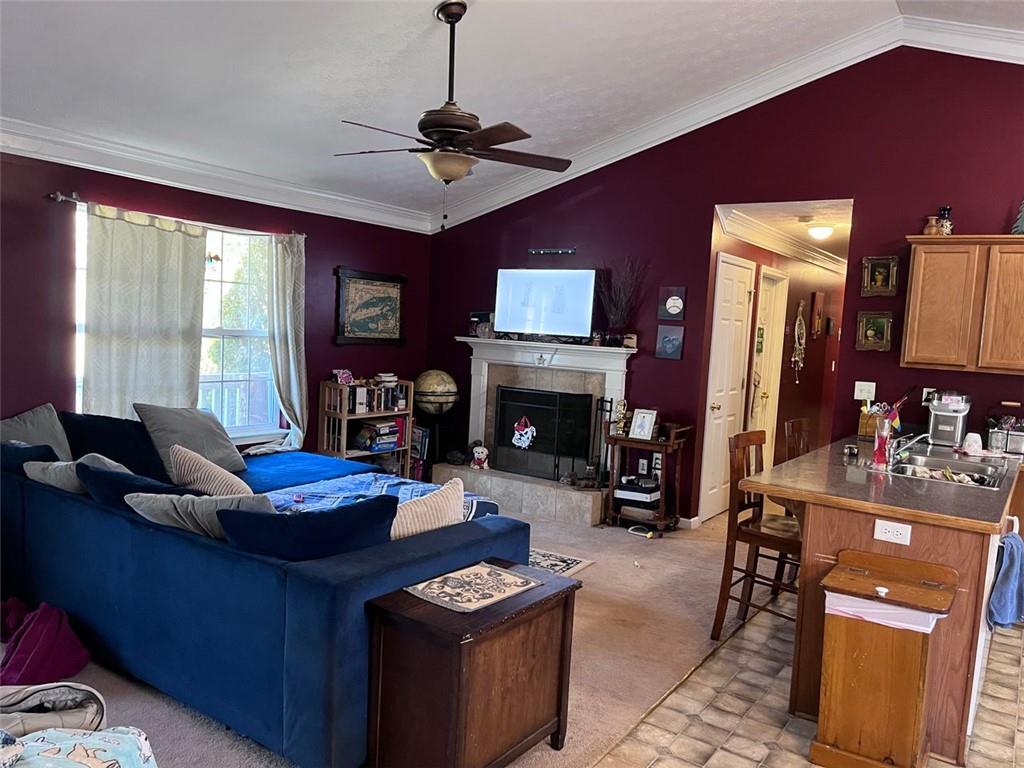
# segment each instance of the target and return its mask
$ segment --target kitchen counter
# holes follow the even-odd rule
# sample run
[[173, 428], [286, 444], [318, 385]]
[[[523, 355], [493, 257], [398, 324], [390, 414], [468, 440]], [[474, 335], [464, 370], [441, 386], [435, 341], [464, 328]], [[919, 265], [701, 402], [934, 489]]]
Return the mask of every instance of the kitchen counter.
[[[1017, 457], [1008, 457], [1008, 471], [999, 489], [964, 486], [878, 472], [870, 470], [872, 443], [850, 438], [836, 442], [748, 478], [739, 484], [742, 489], [774, 497], [883, 515], [897, 521], [920, 522], [982, 533], [1000, 533], [1020, 463]], [[857, 444], [861, 450], [859, 456], [847, 458], [842, 451], [846, 444]], [[918, 443], [914, 449], [926, 447]]]
[[[933, 657], [942, 661], [929, 669], [925, 727], [931, 752], [949, 762], [963, 766], [988, 648], [984, 617], [998, 550], [998, 535], [1009, 527], [1007, 516], [1015, 485], [1019, 502], [1024, 481], [1019, 458], [1010, 458], [999, 488], [974, 487], [870, 470], [872, 444], [850, 437], [742, 480], [739, 488], [774, 498], [797, 514], [801, 528], [801, 560], [799, 572], [796, 636], [790, 698], [791, 712], [814, 718], [818, 713], [822, 666], [825, 596], [821, 583], [845, 549], [946, 566], [957, 572], [959, 582], [949, 615], [938, 623], [931, 637]], [[905, 539], [897, 543], [876, 538], [878, 520], [896, 521], [906, 526]], [[858, 444], [859, 456], [847, 458], [842, 450], [845, 444]], [[947, 449], [931, 449], [931, 458], [952, 459]], [[911, 449], [916, 455], [929, 449], [920, 442]]]

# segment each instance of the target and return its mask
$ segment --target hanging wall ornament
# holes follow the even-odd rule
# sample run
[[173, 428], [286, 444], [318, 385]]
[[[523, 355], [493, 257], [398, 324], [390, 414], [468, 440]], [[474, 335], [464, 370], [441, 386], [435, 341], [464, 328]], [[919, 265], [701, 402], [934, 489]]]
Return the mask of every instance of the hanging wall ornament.
[[806, 339], [807, 331], [804, 316], [805, 300], [800, 300], [798, 305], [797, 312], [794, 324], [794, 342], [793, 351], [791, 357], [791, 364], [795, 372], [795, 383], [799, 384], [799, 376], [800, 372], [804, 366]]
[[513, 445], [521, 449], [525, 450], [530, 448], [536, 436], [537, 430], [531, 424], [528, 418], [524, 415], [515, 423], [512, 439]]

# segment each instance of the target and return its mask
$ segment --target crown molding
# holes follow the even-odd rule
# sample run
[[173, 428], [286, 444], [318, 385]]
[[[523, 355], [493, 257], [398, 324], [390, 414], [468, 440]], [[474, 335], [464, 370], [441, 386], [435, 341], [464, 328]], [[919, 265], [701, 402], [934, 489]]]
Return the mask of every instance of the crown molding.
[[85, 168], [220, 196], [428, 234], [432, 231], [432, 216], [427, 213], [344, 195], [255, 174], [235, 170], [77, 133], [8, 118], [0, 117], [0, 150], [8, 153]]
[[723, 230], [732, 236], [787, 257], [813, 264], [833, 272], [845, 275], [847, 270], [846, 260], [826, 250], [807, 243], [727, 205], [716, 205], [716, 213]]
[[[452, 227], [697, 129], [805, 84], [902, 45], [1024, 65], [1024, 32], [916, 17], [897, 16], [797, 58], [636, 128], [592, 146], [573, 156], [573, 164], [567, 172], [557, 175], [540, 171], [532, 171], [494, 188], [449, 205], [447, 227]], [[440, 216], [434, 215], [434, 231], [439, 230]]]
[[[572, 168], [560, 175], [535, 170], [450, 205], [447, 226], [452, 227], [682, 135], [900, 45], [1024, 65], [1024, 32], [911, 16], [897, 16], [818, 49], [617, 136], [609, 138], [574, 155]], [[423, 233], [440, 231], [441, 211], [425, 212], [376, 202], [72, 132], [0, 117], [0, 150], [16, 154], [227, 197]]]

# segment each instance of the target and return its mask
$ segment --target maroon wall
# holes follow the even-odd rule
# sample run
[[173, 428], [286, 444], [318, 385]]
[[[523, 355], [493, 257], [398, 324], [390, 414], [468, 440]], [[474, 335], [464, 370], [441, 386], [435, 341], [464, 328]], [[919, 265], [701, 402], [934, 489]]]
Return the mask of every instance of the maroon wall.
[[[469, 349], [451, 338], [465, 331], [469, 311], [493, 308], [496, 267], [614, 267], [626, 254], [651, 261], [644, 301], [638, 322], [641, 352], [633, 358], [628, 396], [632, 406], [658, 407], [666, 416], [695, 423], [699, 443], [703, 413], [706, 314], [714, 204], [725, 203], [854, 198], [850, 261], [843, 318], [833, 436], [855, 433], [858, 416], [851, 392], [855, 378], [877, 380], [879, 398], [892, 400], [911, 384], [964, 389], [975, 398], [971, 425], [976, 428], [985, 412], [1002, 398], [1024, 395], [1024, 379], [1003, 375], [929, 371], [900, 368], [898, 344], [888, 353], [854, 351], [854, 331], [857, 310], [895, 310], [897, 341], [901, 333], [905, 283], [901, 280], [900, 295], [891, 299], [859, 297], [861, 258], [898, 253], [904, 280], [908, 256], [904, 235], [921, 231], [924, 217], [944, 203], [952, 205], [958, 233], [1007, 232], [1024, 190], [1024, 100], [1009, 95], [1024, 93], [1024, 67], [902, 47], [855, 65], [678, 138], [431, 237], [432, 305], [428, 357], [430, 364], [453, 372], [464, 394], [469, 384]], [[657, 360], [653, 355], [657, 285], [687, 285], [685, 354], [682, 361]], [[527, 247], [576, 246], [577, 254], [570, 258], [540, 259], [526, 255]], [[454, 417], [465, 425], [464, 403]], [[908, 420], [921, 416], [910, 409]]]
[[[314, 444], [319, 381], [328, 376], [332, 368], [347, 367], [359, 375], [388, 370], [407, 377], [417, 375], [425, 366], [429, 239], [426, 235], [208, 195], [62, 165], [5, 155], [0, 158], [0, 207], [2, 211], [0, 359], [0, 411], [4, 417], [49, 400], [60, 410], [74, 407], [74, 205], [54, 203], [45, 196], [54, 191], [77, 192], [85, 200], [227, 226], [279, 233], [306, 232], [306, 344], [310, 397], [310, 431], [306, 446]], [[334, 346], [336, 301], [333, 267], [342, 264], [365, 270], [408, 275], [404, 305], [406, 345], [402, 346]]]

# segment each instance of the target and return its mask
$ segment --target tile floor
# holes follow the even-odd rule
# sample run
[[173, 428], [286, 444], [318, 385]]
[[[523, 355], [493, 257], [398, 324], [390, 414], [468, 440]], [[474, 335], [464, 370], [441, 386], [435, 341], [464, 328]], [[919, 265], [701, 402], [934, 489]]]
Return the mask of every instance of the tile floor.
[[[759, 614], [718, 648], [659, 704], [650, 710], [639, 725], [596, 764], [595, 768], [798, 768], [812, 765], [806, 758], [817, 724], [791, 715], [787, 712], [794, 625], [770, 614]], [[967, 761], [968, 768], [1024, 768], [1024, 701], [1020, 700], [1023, 645], [1021, 627], [997, 631], [993, 636], [987, 671]], [[933, 758], [930, 768], [949, 765]]]

